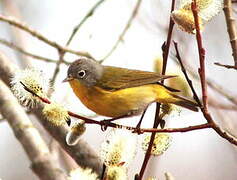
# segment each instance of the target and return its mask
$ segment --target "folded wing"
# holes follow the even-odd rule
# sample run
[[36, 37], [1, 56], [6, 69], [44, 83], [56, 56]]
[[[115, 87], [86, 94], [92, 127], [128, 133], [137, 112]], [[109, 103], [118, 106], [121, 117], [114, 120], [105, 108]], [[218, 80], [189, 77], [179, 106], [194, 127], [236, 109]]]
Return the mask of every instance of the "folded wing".
[[[168, 78], [176, 77], [177, 76], [169, 75], [160, 75], [157, 73], [144, 71], [136, 70], [132, 70], [124, 68], [113, 67], [109, 66], [104, 66], [104, 70], [102, 78], [97, 82], [97, 86], [104, 88], [102, 89], [111, 90], [117, 90], [127, 88], [135, 87], [149, 84], [153, 84]], [[179, 91], [174, 89], [173, 89], [175, 91]]]

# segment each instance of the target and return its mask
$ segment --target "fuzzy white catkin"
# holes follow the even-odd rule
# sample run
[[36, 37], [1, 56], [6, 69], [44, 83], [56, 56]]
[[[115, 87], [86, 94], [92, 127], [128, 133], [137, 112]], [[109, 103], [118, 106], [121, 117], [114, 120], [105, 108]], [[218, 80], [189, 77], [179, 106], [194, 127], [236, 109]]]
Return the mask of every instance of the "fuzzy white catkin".
[[25, 86], [31, 91], [37, 95], [41, 97], [47, 97], [47, 92], [50, 87], [49, 79], [47, 79], [42, 71], [32, 68], [27, 68], [29, 69], [21, 70], [17, 71], [14, 75], [11, 80], [11, 87], [14, 94], [17, 97], [21, 104], [30, 108], [34, 107], [36, 105], [41, 102], [38, 97], [27, 91], [24, 87]]
[[111, 166], [116, 165], [120, 163], [124, 163], [124, 166], [127, 166], [134, 158], [136, 153], [137, 143], [137, 135], [130, 132], [130, 131], [123, 129], [113, 129], [108, 133], [107, 137], [101, 146], [101, 152], [100, 154], [102, 159], [106, 166]]
[[66, 141], [67, 145], [72, 146], [76, 145], [80, 139], [81, 135], [82, 136], [86, 130], [85, 122], [83, 121], [76, 123], [71, 127], [69, 132], [67, 133], [66, 137]]

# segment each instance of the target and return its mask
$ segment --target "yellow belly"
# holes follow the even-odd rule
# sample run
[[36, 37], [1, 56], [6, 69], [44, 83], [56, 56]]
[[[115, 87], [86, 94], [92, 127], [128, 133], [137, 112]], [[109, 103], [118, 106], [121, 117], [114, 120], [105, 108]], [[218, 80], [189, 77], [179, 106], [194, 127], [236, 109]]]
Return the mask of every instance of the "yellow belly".
[[80, 83], [78, 80], [71, 80], [70, 84], [74, 92], [84, 105], [91, 110], [100, 115], [111, 117], [116, 117], [126, 115], [132, 112], [138, 114], [144, 110], [148, 105], [155, 101], [164, 102], [171, 97], [168, 92], [165, 88], [159, 85], [153, 84], [136, 87], [128, 88], [115, 91], [107, 91], [95, 86], [89, 88]]

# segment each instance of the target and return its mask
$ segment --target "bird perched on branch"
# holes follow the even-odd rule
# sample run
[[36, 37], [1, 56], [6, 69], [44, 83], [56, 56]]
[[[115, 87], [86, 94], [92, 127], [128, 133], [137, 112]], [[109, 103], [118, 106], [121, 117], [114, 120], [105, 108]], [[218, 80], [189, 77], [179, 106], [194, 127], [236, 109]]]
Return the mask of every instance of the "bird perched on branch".
[[98, 114], [101, 115], [114, 118], [138, 115], [144, 111], [152, 102], [167, 103], [171, 103], [194, 111], [198, 111], [197, 104], [192, 101], [174, 94], [178, 91], [159, 82], [168, 78], [173, 78], [176, 76], [162, 75], [157, 73], [116, 67], [102, 65], [92, 59], [82, 58], [72, 63], [69, 67], [66, 79], [62, 82], [69, 82], [71, 87], [76, 95], [86, 107]]

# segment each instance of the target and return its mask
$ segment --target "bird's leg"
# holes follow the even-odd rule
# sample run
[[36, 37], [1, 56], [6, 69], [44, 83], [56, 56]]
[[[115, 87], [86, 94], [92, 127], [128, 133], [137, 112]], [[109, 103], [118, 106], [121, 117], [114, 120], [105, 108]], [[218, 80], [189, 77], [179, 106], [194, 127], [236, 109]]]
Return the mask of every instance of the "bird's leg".
[[109, 119], [102, 120], [101, 122], [103, 125], [101, 127], [102, 131], [105, 131], [107, 129], [107, 125], [105, 124], [112, 122], [112, 121], [124, 118], [127, 118], [135, 115], [138, 114], [139, 111], [137, 110], [133, 110], [128, 113], [127, 114], [116, 117]]
[[141, 124], [145, 114], [147, 110], [149, 105], [144, 109], [144, 110], [141, 116], [139, 121], [136, 126], [136, 130], [133, 131], [137, 133], [139, 134], [141, 133], [140, 130]]
[[107, 129], [107, 124], [115, 120], [121, 119], [122, 118], [126, 118], [132, 116], [130, 114], [126, 114], [121, 116], [120, 116], [109, 119], [101, 120], [101, 123], [104, 125], [101, 125], [101, 130], [104, 131]]
[[140, 129], [141, 124], [145, 114], [148, 108], [148, 105], [144, 110], [141, 116], [139, 121], [136, 126], [136, 129]]

